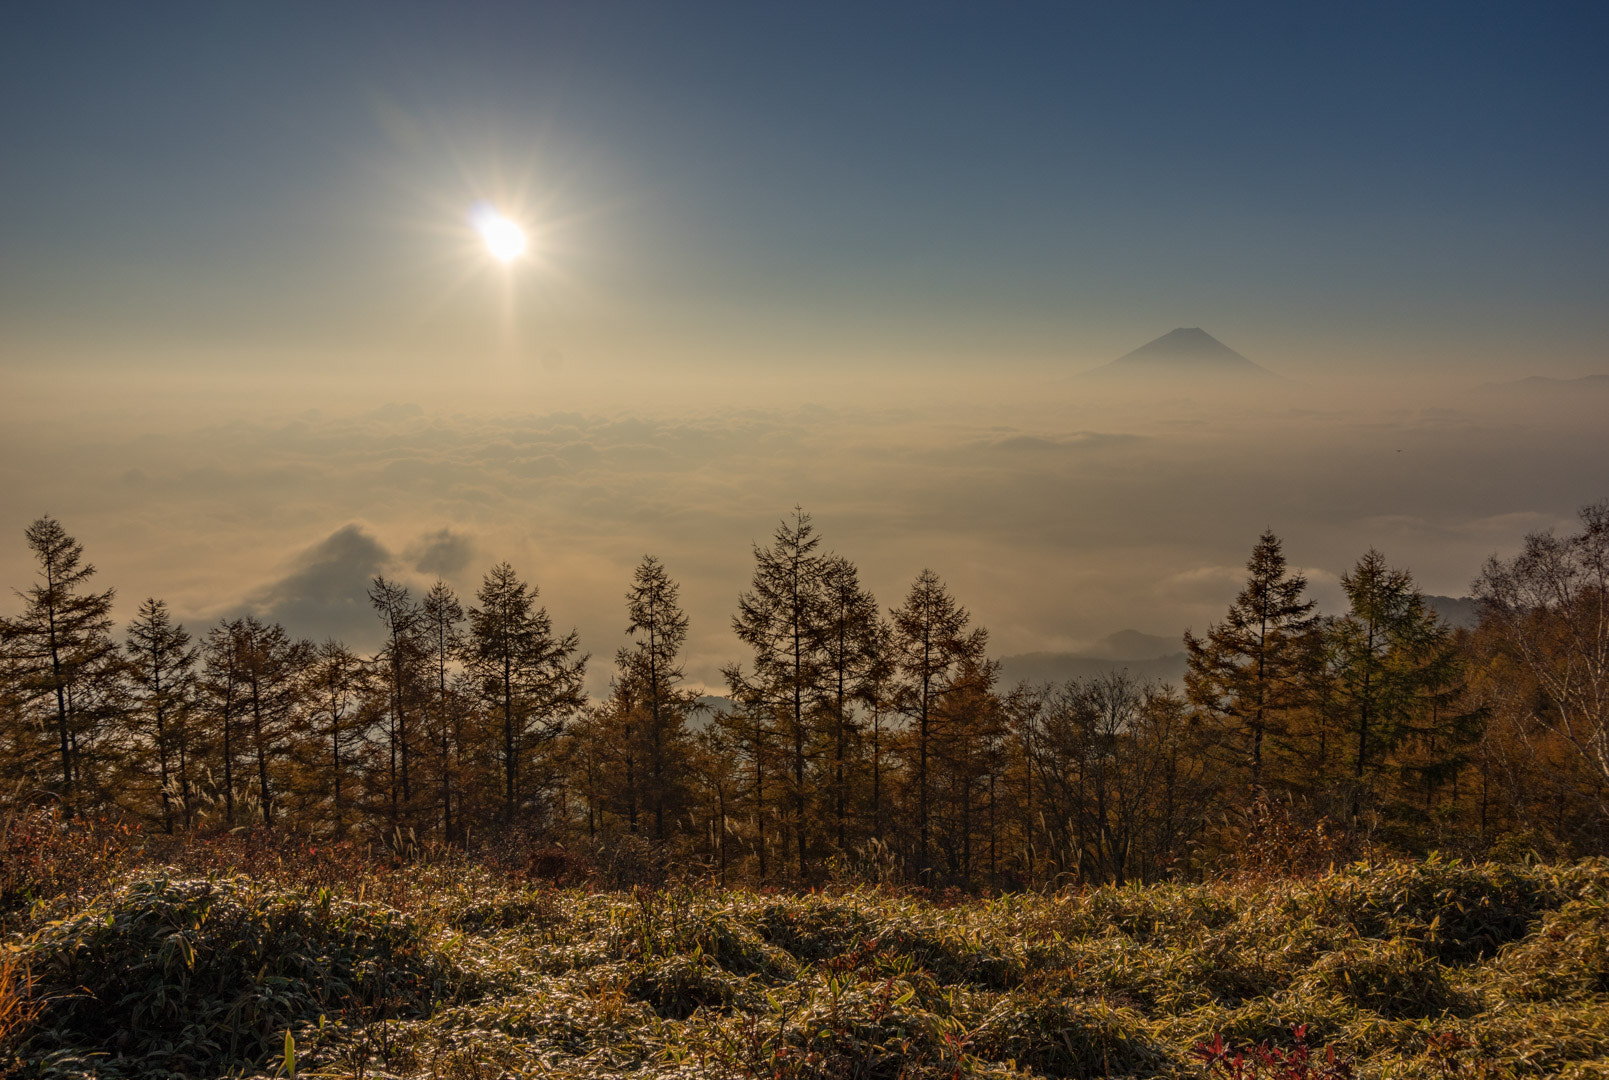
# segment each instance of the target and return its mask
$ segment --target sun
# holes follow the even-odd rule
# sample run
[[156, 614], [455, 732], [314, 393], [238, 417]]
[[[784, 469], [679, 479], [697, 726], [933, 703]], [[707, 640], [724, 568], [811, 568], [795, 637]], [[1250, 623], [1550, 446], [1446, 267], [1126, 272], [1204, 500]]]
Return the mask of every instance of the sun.
[[526, 234], [513, 220], [491, 209], [481, 209], [474, 216], [474, 223], [489, 254], [500, 262], [509, 263], [526, 253], [528, 244]]

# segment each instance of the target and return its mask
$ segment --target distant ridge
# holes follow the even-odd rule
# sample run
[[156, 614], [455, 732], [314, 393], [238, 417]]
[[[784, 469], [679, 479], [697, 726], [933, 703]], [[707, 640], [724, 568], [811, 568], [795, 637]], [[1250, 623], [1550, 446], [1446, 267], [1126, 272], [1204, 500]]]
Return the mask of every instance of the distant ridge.
[[1425, 600], [1440, 619], [1455, 628], [1474, 628], [1480, 623], [1480, 602], [1472, 597], [1452, 597], [1440, 595], [1426, 595]]
[[1075, 652], [1035, 652], [1000, 657], [1002, 685], [1011, 685], [1018, 682], [1059, 684], [1074, 679], [1096, 678], [1118, 671], [1125, 671], [1138, 680], [1181, 685], [1187, 662], [1186, 655], [1180, 646], [1182, 636], [1161, 636], [1124, 629]]
[[1112, 362], [1087, 372], [1091, 375], [1121, 375], [1151, 373], [1198, 376], [1271, 376], [1272, 373], [1221, 342], [1199, 327], [1175, 329]]
[[1508, 389], [1550, 391], [1555, 389], [1572, 390], [1588, 389], [1592, 390], [1609, 389], [1609, 374], [1593, 374], [1574, 378], [1561, 378], [1542, 376], [1533, 376], [1511, 381], [1485, 384], [1487, 389]]

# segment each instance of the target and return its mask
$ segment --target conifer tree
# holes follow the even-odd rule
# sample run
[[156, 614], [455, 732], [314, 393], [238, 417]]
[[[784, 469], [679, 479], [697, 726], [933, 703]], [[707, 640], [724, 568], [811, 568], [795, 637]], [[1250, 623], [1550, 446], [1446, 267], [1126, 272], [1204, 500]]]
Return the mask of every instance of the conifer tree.
[[883, 843], [885, 835], [884, 825], [885, 789], [884, 775], [887, 752], [887, 722], [891, 712], [897, 704], [897, 658], [895, 654], [893, 629], [887, 621], [877, 618], [870, 650], [872, 661], [867, 667], [862, 685], [861, 705], [869, 715], [866, 720], [869, 737], [869, 830], [871, 839], [878, 844]]
[[[56, 791], [70, 814], [90, 795], [91, 778], [86, 775], [92, 746], [102, 733], [103, 711], [95, 707], [105, 699], [107, 687], [94, 684], [114, 680], [117, 652], [109, 634], [112, 623], [110, 613], [115, 590], [93, 591], [87, 587], [96, 567], [83, 561], [83, 547], [52, 516], [36, 518], [24, 532], [37, 564], [37, 582], [19, 594], [26, 604], [21, 615], [0, 625], [11, 664], [21, 710], [40, 731], [50, 731], [56, 759]], [[46, 740], [36, 740], [23, 771], [43, 782]]]
[[569, 727], [564, 759], [567, 786], [572, 790], [578, 790], [586, 807], [586, 837], [589, 842], [596, 842], [605, 826], [606, 779], [609, 773], [608, 740], [602, 715], [609, 705], [607, 701], [592, 704]]
[[729, 685], [756, 717], [765, 711], [776, 717], [789, 752], [792, 823], [800, 881], [807, 879], [810, 826], [808, 770], [815, 730], [815, 713], [821, 697], [819, 644], [823, 625], [822, 557], [815, 552], [820, 543], [808, 514], [796, 507], [793, 522], [781, 522], [768, 549], [754, 545], [755, 568], [750, 590], [741, 594], [732, 629], [753, 652], [753, 675], [745, 678], [735, 666], [727, 671]]
[[[884, 622], [849, 561], [824, 553], [801, 510], [756, 555], [755, 576], [734, 622], [755, 663], [725, 670], [734, 705], [694, 732], [681, 659], [688, 631], [676, 584], [652, 557], [637, 567], [627, 597], [628, 628], [609, 697], [584, 714], [575, 634], [557, 636], [534, 590], [504, 564], [491, 570], [468, 614], [441, 581], [417, 605], [396, 582], [373, 582], [388, 641], [369, 662], [332, 640], [316, 649], [252, 615], [218, 623], [196, 645], [156, 598], [141, 603], [120, 646], [111, 643], [110, 592], [92, 592], [80, 547], [48, 517], [29, 529], [41, 573], [21, 615], [0, 622], [0, 793], [83, 812], [115, 802], [168, 830], [264, 824], [326, 836], [383, 835], [412, 817], [457, 844], [494, 818], [519, 825], [552, 807], [560, 839], [584, 839], [603, 867], [631, 865], [610, 853], [649, 838], [655, 859], [706, 866], [711, 876], [812, 881], [827, 857], [881, 881], [909, 866], [912, 881], [963, 886], [1153, 880], [1233, 861], [1241, 836], [1286, 837], [1282, 816], [1343, 820], [1406, 853], [1450, 844], [1469, 849], [1522, 829], [1541, 851], [1604, 853], [1603, 701], [1609, 510], [1590, 507], [1580, 535], [1530, 537], [1519, 557], [1491, 563], [1482, 578], [1483, 625], [1454, 633], [1402, 572], [1371, 549], [1343, 579], [1349, 612], [1319, 621], [1270, 533], [1260, 538], [1229, 616], [1190, 644], [1189, 700], [1118, 674], [1056, 688], [997, 691], [984, 636], [929, 570]], [[1239, 767], [1226, 779], [1216, 757], [1228, 745]], [[1262, 800], [1276, 786], [1301, 799]]]
[[461, 627], [465, 614], [455, 592], [444, 581], [437, 579], [420, 605], [418, 629], [422, 651], [429, 668], [431, 728], [438, 757], [437, 766], [440, 791], [443, 839], [450, 843], [456, 838], [453, 814], [453, 783], [456, 767], [453, 756], [462, 753], [464, 734], [464, 707], [453, 683], [452, 666], [463, 651], [465, 640]]
[[320, 761], [317, 774], [329, 776], [328, 829], [337, 840], [345, 837], [350, 804], [353, 798], [354, 747], [362, 739], [363, 731], [357, 720], [360, 701], [368, 689], [369, 671], [363, 660], [342, 643], [332, 639], [321, 644], [311, 658], [308, 674], [309, 722], [312, 730], [308, 758]]
[[874, 693], [882, 640], [878, 606], [874, 596], [860, 585], [856, 565], [841, 556], [828, 556], [822, 567], [820, 653], [826, 703], [831, 722], [832, 772], [830, 787], [837, 849], [841, 853], [846, 850], [850, 784], [850, 740], [854, 730], [852, 713], [855, 703]]
[[616, 657], [621, 679], [635, 683], [646, 727], [647, 765], [647, 792], [655, 817], [655, 840], [665, 841], [667, 813], [675, 814], [675, 793], [681, 783], [685, 762], [685, 713], [691, 703], [679, 687], [684, 676], [679, 657], [688, 632], [688, 619], [679, 605], [679, 588], [656, 557], [649, 555], [639, 564], [627, 595], [628, 633], [636, 638], [632, 645], [622, 648]]
[[301, 677], [313, 650], [308, 641], [292, 639], [281, 624], [264, 622], [249, 614], [232, 624], [241, 710], [257, 780], [256, 797], [264, 825], [273, 826], [277, 792], [282, 785], [279, 766], [292, 750], [293, 733], [304, 688]]
[[1368, 778], [1409, 730], [1417, 713], [1428, 702], [1428, 693], [1444, 675], [1437, 646], [1446, 640], [1435, 614], [1415, 587], [1410, 573], [1389, 567], [1382, 553], [1372, 547], [1340, 581], [1350, 603], [1350, 611], [1331, 625], [1331, 651], [1339, 697], [1354, 732], [1350, 813], [1354, 823], [1359, 819]]
[[192, 804], [188, 718], [193, 703], [195, 670], [199, 649], [182, 626], [174, 623], [164, 600], [146, 598], [127, 630], [126, 644], [132, 687], [131, 712], [145, 724], [160, 800], [162, 825], [165, 833], [174, 833], [176, 800], [186, 828], [191, 824]]
[[734, 665], [723, 670], [735, 708], [716, 716], [715, 724], [723, 734], [734, 763], [747, 759], [748, 775], [746, 788], [740, 783], [735, 786], [734, 798], [747, 800], [752, 806], [753, 844], [758, 881], [767, 882], [770, 869], [767, 821], [771, 813], [767, 799], [766, 779], [775, 769], [778, 709], [757, 693], [753, 681], [744, 677], [740, 668]]
[[736, 803], [738, 764], [736, 750], [728, 730], [719, 724], [710, 724], [693, 736], [689, 768], [698, 781], [705, 798], [705, 809], [709, 834], [709, 854], [718, 882], [725, 887], [729, 871], [728, 841], [732, 831], [730, 820]]
[[209, 630], [202, 644], [202, 669], [200, 682], [206, 717], [210, 722], [209, 739], [215, 753], [224, 806], [224, 825], [235, 825], [236, 769], [239, 752], [237, 721], [241, 708], [241, 670], [240, 649], [242, 638], [240, 621], [220, 620], [219, 624]]
[[1038, 869], [1038, 842], [1044, 831], [1040, 823], [1043, 816], [1041, 800], [1037, 795], [1036, 772], [1039, 767], [1039, 742], [1044, 705], [1050, 688], [1019, 683], [1005, 700], [1008, 730], [1013, 742], [1008, 755], [1008, 769], [1011, 773], [1011, 788], [1019, 846], [1016, 859], [1025, 880], [1032, 881]]
[[1004, 715], [999, 698], [992, 692], [998, 666], [978, 656], [965, 656], [957, 667], [950, 690], [940, 697], [935, 712], [937, 720], [929, 765], [938, 806], [933, 832], [944, 855], [951, 880], [959, 884], [971, 883], [975, 873], [975, 844], [982, 814], [991, 814], [997, 789], [991, 786], [1003, 733]]
[[606, 765], [606, 777], [601, 785], [602, 802], [625, 821], [627, 832], [636, 836], [641, 828], [640, 816], [644, 807], [645, 735], [648, 725], [639, 682], [625, 673], [618, 673], [611, 683], [609, 697], [591, 712], [592, 726], [589, 734], [601, 743], [598, 756]]
[[390, 826], [394, 831], [410, 815], [412, 806], [410, 736], [412, 694], [422, 643], [418, 640], [422, 614], [405, 586], [376, 574], [367, 595], [386, 630], [385, 644], [376, 660], [386, 673], [390, 694], [389, 720], [387, 729], [390, 809]]
[[532, 749], [558, 736], [566, 719], [584, 705], [582, 684], [586, 655], [577, 655], [579, 644], [576, 632], [555, 636], [547, 609], [537, 604], [538, 589], [520, 579], [512, 566], [503, 561], [488, 571], [468, 613], [470, 628], [465, 660], [501, 730], [499, 761], [502, 773], [505, 823], [513, 824], [526, 794], [522, 778], [522, 761]]
[[952, 598], [943, 582], [934, 571], [923, 569], [913, 583], [902, 606], [892, 610], [893, 648], [901, 681], [898, 706], [909, 722], [917, 824], [917, 873], [926, 882], [933, 866], [930, 857], [931, 822], [930, 761], [938, 737], [944, 699], [969, 685], [962, 675], [982, 662], [987, 643], [987, 633], [982, 627], [967, 631], [971, 615]]
[[1039, 809], [1034, 820], [1049, 848], [1049, 859], [1055, 870], [1086, 882], [1154, 879], [1200, 831], [1215, 806], [1204, 778], [1206, 766], [1186, 717], [1184, 702], [1168, 688], [1139, 683], [1126, 671], [1115, 671], [1054, 687], [1040, 695], [1027, 746]]
[[1226, 726], [1240, 745], [1238, 755], [1248, 769], [1252, 791], [1263, 789], [1265, 738], [1300, 704], [1307, 658], [1312, 655], [1307, 639], [1314, 626], [1313, 600], [1303, 598], [1307, 583], [1304, 575], [1289, 573], [1279, 540], [1270, 530], [1262, 535], [1247, 563], [1248, 579], [1222, 623], [1211, 625], [1204, 640], [1185, 633], [1189, 661], [1184, 685], [1191, 702]]

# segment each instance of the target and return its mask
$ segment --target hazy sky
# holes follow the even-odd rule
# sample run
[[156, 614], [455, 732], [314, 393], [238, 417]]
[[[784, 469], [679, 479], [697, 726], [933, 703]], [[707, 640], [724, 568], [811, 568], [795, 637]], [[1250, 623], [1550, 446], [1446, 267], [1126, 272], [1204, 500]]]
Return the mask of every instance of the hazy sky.
[[[1273, 526], [1331, 606], [1337, 577], [1371, 543], [1435, 592], [1463, 593], [1483, 558], [1609, 494], [1608, 393], [1484, 384], [1609, 371], [1608, 8], [1601, 4], [916, 4], [51, 4], [0, 5], [0, 585], [27, 582], [21, 528], [43, 511], [60, 516], [125, 600], [164, 594], [193, 624], [252, 607], [310, 635], [374, 636], [362, 583], [379, 570], [421, 585], [439, 573], [468, 593], [491, 561], [509, 557], [600, 659], [620, 644], [620, 593], [643, 551], [664, 557], [694, 614], [691, 673], [705, 679], [739, 652], [725, 625], [751, 567], [747, 551], [797, 502], [814, 512], [830, 546], [858, 560], [885, 604], [925, 565], [938, 570], [1008, 652], [1072, 648], [1125, 626], [1167, 635], [1222, 615], [1257, 533]], [[1178, 326], [1200, 326], [1289, 380], [1227, 404], [1160, 383], [1105, 397], [1076, 376]], [[489, 260], [470, 224], [484, 201], [528, 228], [532, 256], [506, 268]]]

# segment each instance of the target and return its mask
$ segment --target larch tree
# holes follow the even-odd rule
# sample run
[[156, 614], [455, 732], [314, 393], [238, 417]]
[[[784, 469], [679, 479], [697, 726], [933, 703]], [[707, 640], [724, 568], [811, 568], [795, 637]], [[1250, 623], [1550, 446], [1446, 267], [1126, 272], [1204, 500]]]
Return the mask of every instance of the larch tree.
[[1014, 743], [1008, 755], [1008, 769], [1013, 774], [1010, 786], [1015, 811], [1019, 845], [1017, 861], [1026, 880], [1033, 880], [1038, 865], [1036, 839], [1043, 831], [1041, 807], [1036, 796], [1036, 770], [1039, 766], [1039, 746], [1042, 714], [1049, 691], [1048, 686], [1033, 686], [1024, 682], [1013, 689], [1004, 700], [1008, 729]]
[[172, 835], [175, 825], [175, 801], [186, 828], [191, 824], [192, 802], [188, 721], [195, 690], [195, 667], [200, 651], [182, 625], [174, 623], [165, 601], [147, 597], [128, 626], [125, 644], [132, 688], [130, 713], [143, 728], [153, 763], [164, 832]]
[[232, 624], [241, 698], [242, 716], [246, 724], [257, 780], [256, 797], [264, 825], [273, 825], [276, 800], [278, 763], [288, 755], [304, 687], [301, 676], [313, 651], [311, 643], [291, 638], [281, 624], [263, 622], [249, 614]]
[[1418, 710], [1428, 701], [1427, 692], [1443, 674], [1427, 644], [1436, 634], [1438, 619], [1416, 588], [1409, 572], [1388, 567], [1384, 555], [1372, 547], [1340, 581], [1351, 609], [1330, 624], [1330, 653], [1339, 703], [1354, 730], [1350, 813], [1354, 823], [1359, 819], [1369, 778], [1409, 729]]
[[364, 732], [356, 720], [360, 700], [367, 691], [370, 674], [369, 668], [359, 656], [341, 642], [331, 639], [318, 646], [312, 656], [307, 675], [308, 719], [312, 729], [308, 757], [321, 763], [316, 772], [329, 776], [329, 827], [333, 838], [342, 839], [346, 834], [352, 795], [355, 745], [361, 741]]
[[853, 711], [856, 704], [875, 694], [883, 641], [877, 603], [874, 596], [861, 586], [855, 564], [839, 555], [825, 558], [821, 576], [820, 664], [831, 727], [832, 776], [830, 786], [837, 852], [847, 851], [849, 810], [851, 737], [854, 732]]
[[716, 716], [715, 725], [724, 735], [734, 763], [746, 758], [749, 765], [749, 776], [746, 790], [740, 786], [734, 790], [734, 798], [747, 798], [752, 805], [753, 847], [757, 861], [758, 881], [767, 882], [770, 868], [767, 834], [768, 805], [766, 780], [775, 768], [777, 733], [777, 709], [759, 695], [754, 680], [747, 678], [738, 665], [732, 665], [722, 669], [735, 707]]
[[690, 770], [697, 779], [703, 796], [709, 835], [709, 856], [719, 883], [724, 887], [727, 881], [728, 869], [728, 840], [731, 833], [730, 819], [736, 798], [736, 784], [739, 768], [736, 749], [727, 729], [718, 724], [711, 724], [694, 734], [690, 759]]
[[453, 816], [454, 776], [458, 770], [454, 755], [461, 757], [464, 739], [464, 706], [454, 684], [453, 667], [466, 645], [461, 625], [465, 616], [456, 594], [448, 584], [438, 579], [425, 596], [418, 609], [418, 634], [423, 656], [428, 666], [430, 687], [428, 712], [432, 739], [438, 757], [437, 766], [440, 791], [443, 839], [450, 843], [456, 838]]
[[1211, 625], [1204, 640], [1185, 632], [1188, 662], [1184, 686], [1191, 702], [1226, 727], [1239, 744], [1237, 755], [1248, 770], [1251, 790], [1259, 793], [1264, 787], [1264, 753], [1266, 736], [1300, 705], [1308, 659], [1314, 654], [1307, 641], [1314, 627], [1314, 601], [1304, 597], [1307, 583], [1304, 575], [1289, 572], [1279, 539], [1270, 530], [1261, 536], [1247, 564], [1248, 578], [1222, 623]]
[[385, 629], [385, 641], [376, 662], [385, 670], [390, 693], [388, 744], [390, 827], [396, 830], [411, 814], [412, 806], [410, 741], [411, 694], [421, 652], [421, 612], [405, 586], [376, 574], [367, 595]]
[[611, 682], [609, 696], [591, 710], [588, 717], [588, 727], [582, 735], [599, 741], [598, 757], [604, 764], [606, 777], [600, 787], [604, 804], [626, 823], [627, 833], [639, 834], [644, 805], [645, 733], [648, 724], [638, 682], [618, 671]]
[[649, 555], [638, 566], [627, 594], [628, 632], [635, 640], [616, 655], [620, 678], [636, 684], [646, 727], [648, 800], [653, 806], [656, 841], [666, 840], [667, 811], [675, 812], [675, 793], [681, 784], [686, 758], [685, 716], [691, 702], [680, 688], [684, 673], [679, 657], [688, 633], [688, 619], [679, 604], [679, 589], [658, 559]]
[[1453, 784], [1470, 763], [1488, 718], [1488, 710], [1470, 690], [1468, 648], [1451, 626], [1440, 619], [1428, 603], [1421, 600], [1418, 613], [1402, 639], [1403, 665], [1408, 671], [1408, 696], [1398, 728], [1392, 770], [1399, 782], [1402, 817], [1412, 816], [1409, 805], [1422, 811], [1429, 825], [1439, 792]]
[[899, 707], [909, 723], [910, 750], [917, 816], [917, 871], [925, 882], [931, 870], [930, 849], [931, 830], [930, 763], [942, 715], [941, 706], [944, 699], [965, 687], [963, 672], [982, 663], [987, 644], [987, 632], [982, 627], [969, 630], [970, 614], [956, 602], [936, 573], [924, 568], [913, 583], [902, 606], [892, 610], [893, 648], [900, 679]]
[[[96, 568], [83, 560], [83, 546], [52, 517], [42, 516], [26, 527], [25, 536], [37, 564], [37, 581], [19, 594], [25, 605], [21, 614], [0, 624], [23, 713], [36, 717], [38, 730], [51, 732], [57, 773], [56, 793], [69, 813], [76, 811], [88, 785], [86, 753], [99, 735], [105, 715], [95, 707], [104, 694], [92, 682], [116, 675], [108, 670], [119, 654], [110, 636], [112, 604], [116, 590], [96, 591], [88, 587]], [[43, 768], [32, 774], [43, 782]]]
[[796, 507], [793, 520], [781, 522], [769, 547], [754, 546], [755, 569], [749, 590], [741, 594], [732, 630], [753, 651], [753, 675], [745, 679], [735, 667], [728, 670], [728, 682], [739, 697], [753, 710], [770, 712], [777, 718], [789, 750], [793, 827], [799, 880], [806, 880], [809, 873], [809, 765], [815, 728], [815, 715], [821, 696], [820, 643], [823, 620], [822, 577], [825, 559], [816, 553], [820, 543], [808, 514]]
[[1004, 733], [1004, 711], [993, 687], [999, 666], [981, 657], [966, 657], [956, 670], [949, 691], [941, 696], [934, 714], [940, 719], [930, 743], [929, 774], [938, 805], [933, 831], [952, 881], [961, 883], [972, 880], [975, 864], [975, 845], [981, 815], [993, 812], [991, 797], [999, 792], [993, 783]]
[[592, 705], [568, 726], [565, 750], [566, 782], [568, 789], [579, 794], [585, 804], [586, 824], [586, 837], [589, 843], [595, 843], [604, 829], [613, 760], [611, 753], [610, 730], [607, 714], [611, 703], [607, 700]]
[[468, 613], [469, 631], [466, 662], [500, 727], [505, 822], [513, 825], [524, 794], [521, 776], [522, 759], [534, 746], [546, 743], [561, 732], [565, 719], [584, 706], [583, 680], [586, 655], [578, 655], [578, 634], [555, 635], [547, 610], [537, 603], [537, 588], [521, 580], [511, 565], [504, 561], [488, 571]]
[[886, 725], [897, 704], [897, 669], [892, 626], [879, 617], [874, 626], [871, 648], [872, 663], [866, 669], [862, 687], [861, 705], [867, 714], [869, 785], [868, 829], [871, 839], [879, 844], [884, 842], [885, 766], [888, 750]]
[[239, 755], [237, 725], [242, 706], [241, 634], [238, 621], [221, 620], [219, 624], [209, 630], [202, 644], [202, 664], [200, 684], [207, 738], [213, 750], [218, 768], [217, 785], [221, 787], [224, 807], [224, 825], [235, 825], [236, 778], [235, 771]]

